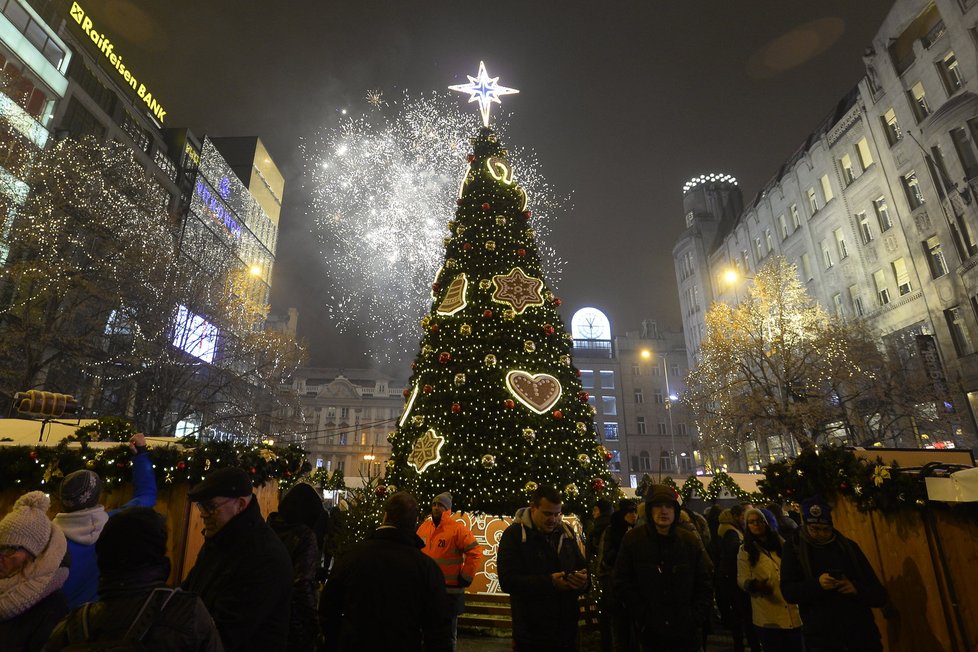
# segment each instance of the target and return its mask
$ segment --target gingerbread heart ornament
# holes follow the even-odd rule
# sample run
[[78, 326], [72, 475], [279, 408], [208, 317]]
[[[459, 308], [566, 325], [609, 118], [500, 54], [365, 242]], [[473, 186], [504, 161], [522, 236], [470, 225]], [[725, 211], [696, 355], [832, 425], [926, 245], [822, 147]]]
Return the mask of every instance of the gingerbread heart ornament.
[[554, 377], [546, 373], [533, 374], [520, 370], [513, 370], [506, 375], [506, 383], [508, 388], [520, 402], [538, 414], [543, 414], [556, 404], [560, 398], [562, 392], [562, 388], [558, 380]]

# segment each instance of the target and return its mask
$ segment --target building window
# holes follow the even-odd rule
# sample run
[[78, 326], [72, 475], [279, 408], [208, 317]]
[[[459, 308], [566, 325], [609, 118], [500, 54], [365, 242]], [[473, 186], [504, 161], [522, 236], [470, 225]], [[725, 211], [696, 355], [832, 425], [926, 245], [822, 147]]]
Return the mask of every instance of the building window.
[[617, 441], [619, 438], [619, 431], [617, 422], [604, 422], [603, 427], [603, 431], [605, 440], [610, 441]]
[[619, 450], [609, 450], [610, 455], [611, 453], [611, 458], [608, 462], [609, 470], [615, 472], [621, 472], [621, 454]]
[[336, 472], [342, 474], [344, 473], [345, 469], [345, 459], [338, 459], [336, 465]]
[[807, 196], [810, 212], [813, 216], [818, 210], [818, 207], [816, 193], [814, 188], [809, 188], [807, 192]]
[[902, 177], [902, 182], [911, 211], [923, 205], [925, 201], [920, 188], [918, 179], [914, 170]]
[[813, 278], [809, 254], [807, 252], [802, 254], [800, 259], [801, 263], [802, 279], [804, 282], [811, 281]]
[[610, 370], [600, 370], [599, 374], [600, 378], [600, 389], [614, 389], [615, 385], [614, 380], [614, 372]]
[[853, 285], [848, 288], [850, 300], [854, 314], [859, 317], [863, 316], [864, 312], [861, 298], [861, 294], [857, 285]]
[[884, 232], [891, 228], [893, 224], [888, 212], [888, 208], [885, 197], [882, 196], [873, 201], [874, 211], [876, 215], [880, 231]]
[[657, 433], [660, 435], [667, 435], [668, 433], [667, 426], [665, 422], [658, 422], [657, 427]]
[[930, 238], [923, 244], [933, 278], [938, 278], [948, 274], [948, 269], [945, 257], [942, 250], [942, 246], [938, 237], [935, 236]]
[[681, 373], [680, 366], [678, 363], [671, 363], [670, 366], [670, 374], [675, 377], [679, 377]]
[[891, 264], [898, 288], [898, 292], [902, 297], [912, 291], [912, 287], [909, 276], [909, 272], [905, 260], [901, 257], [892, 262]]
[[582, 387], [585, 389], [594, 389], [594, 374], [593, 370], [581, 370], [581, 377]]
[[820, 180], [823, 193], [824, 201], [827, 204], [834, 196], [828, 175], [823, 175]]
[[343, 419], [347, 419], [349, 416], [349, 408], [347, 407], [342, 407], [340, 410], [340, 418]]
[[778, 225], [782, 240], [785, 240], [788, 236], [789, 232], [788, 231], [786, 219], [784, 214], [778, 215]]
[[602, 396], [602, 414], [604, 415], [613, 416], [617, 415], [616, 401], [616, 397], [606, 396]]
[[672, 461], [670, 452], [663, 449], [660, 453], [660, 459], [659, 466], [660, 470], [663, 469], [672, 469]]
[[862, 169], [867, 170], [872, 165], [874, 161], [866, 138], [861, 138], [856, 145], [857, 151]]
[[645, 416], [637, 416], [637, 434], [642, 435], [647, 434]]
[[754, 239], [755, 259], [759, 261], [763, 258], [762, 245], [760, 236], [756, 236]]
[[637, 376], [641, 375], [641, 368], [639, 364], [637, 363], [632, 363], [632, 374], [633, 376]]
[[842, 228], [833, 230], [836, 242], [839, 259], [842, 260], [849, 256]]
[[638, 470], [643, 471], [651, 471], [651, 458], [649, 452], [642, 450], [639, 455], [639, 466]]
[[948, 95], [952, 95], [960, 89], [963, 85], [963, 80], [960, 71], [958, 62], [955, 56], [954, 52], [949, 52], [938, 64], [941, 77]]
[[344, 432], [339, 434], [338, 441], [338, 445], [344, 446], [348, 444], [348, 433]]
[[966, 179], [972, 179], [978, 177], [978, 160], [975, 155], [975, 151], [968, 138], [965, 129], [959, 127], [950, 131], [949, 134], [954, 145], [957, 155], [965, 174]]
[[769, 254], [773, 251], [774, 247], [773, 243], [773, 239], [771, 231], [768, 227], [765, 231], [765, 237], [766, 253]]
[[327, 417], [331, 419], [335, 419], [336, 415], [336, 407], [332, 406], [328, 407], [327, 408]]
[[967, 355], [973, 352], [973, 347], [965, 319], [964, 313], [958, 305], [945, 310], [945, 317], [950, 334], [956, 351], [959, 356]]
[[835, 293], [832, 297], [836, 316], [841, 317], [845, 316], [844, 315], [842, 297], [840, 293]]
[[878, 270], [873, 274], [873, 278], [879, 305], [886, 305], [890, 302], [890, 298], [886, 282], [884, 270]]
[[922, 82], [916, 82], [911, 88], [909, 92], [912, 105], [918, 122], [920, 122], [930, 114], [930, 110]]
[[643, 390], [640, 388], [636, 388], [634, 391], [634, 398], [636, 404], [640, 404], [644, 403], [644, 399]]
[[840, 165], [843, 179], [845, 184], [848, 185], [852, 183], [855, 179], [855, 175], [851, 158], [848, 154], [844, 154], [840, 160]]
[[654, 392], [654, 402], [659, 405], [662, 405], [664, 402], [664, 396], [662, 390], [656, 389]]
[[888, 142], [891, 146], [898, 142], [902, 139], [902, 131], [899, 125], [894, 109], [891, 108], [886, 111], [881, 119], [885, 130]]
[[742, 261], [744, 272], [750, 272], [749, 255], [749, 251], [746, 249], [742, 249]]
[[829, 269], [833, 266], [833, 262], [830, 248], [826, 239], [819, 242], [823, 260], [823, 264], [825, 269]]
[[793, 231], [799, 229], [801, 224], [800, 215], [798, 209], [797, 204], [791, 204], [789, 211], [791, 215]]

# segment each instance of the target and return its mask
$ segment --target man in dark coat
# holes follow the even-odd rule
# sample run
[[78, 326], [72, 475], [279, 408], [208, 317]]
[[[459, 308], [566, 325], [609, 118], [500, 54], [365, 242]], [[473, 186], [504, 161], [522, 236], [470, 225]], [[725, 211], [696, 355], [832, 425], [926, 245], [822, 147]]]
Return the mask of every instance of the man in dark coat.
[[707, 622], [713, 599], [711, 583], [712, 567], [710, 560], [698, 537], [687, 530], [676, 527], [680, 509], [678, 494], [667, 485], [652, 485], [646, 497], [648, 522], [626, 534], [617, 558], [613, 576], [613, 584], [616, 596], [622, 602], [635, 629], [643, 651], [670, 652], [693, 652], [701, 649], [702, 639], [701, 630]]
[[117, 511], [105, 524], [95, 545], [99, 573], [98, 600], [75, 609], [56, 627], [45, 647], [45, 652], [56, 652], [70, 646], [88, 644], [90, 648], [110, 647], [124, 638], [129, 631], [142, 633], [141, 643], [147, 649], [181, 652], [221, 652], [223, 648], [218, 631], [204, 604], [192, 593], [166, 588], [165, 582], [170, 572], [170, 562], [166, 556], [167, 542], [166, 524], [162, 516], [149, 508], [136, 506]]
[[190, 491], [189, 496], [199, 510], [205, 526], [205, 541], [194, 566], [182, 585], [183, 589], [197, 593], [210, 612], [219, 630], [226, 651], [285, 650], [289, 633], [292, 565], [288, 552], [279, 538], [263, 520], [249, 475], [241, 468], [227, 467], [215, 471]]
[[881, 638], [872, 614], [872, 607], [882, 607], [886, 601], [886, 592], [859, 546], [833, 528], [830, 505], [821, 497], [812, 497], [802, 503], [803, 524], [795, 537], [785, 543], [781, 569], [781, 590], [787, 602], [799, 605], [807, 652], [882, 652]]
[[585, 591], [589, 584], [585, 558], [578, 538], [569, 526], [561, 522], [561, 495], [553, 488], [539, 488], [532, 494], [530, 507], [519, 509], [512, 524], [504, 531], [498, 547], [497, 564], [501, 589], [510, 594], [512, 613], [514, 648], [517, 652], [560, 652], [576, 650], [579, 613], [579, 595]]
[[415, 534], [419, 512], [417, 500], [408, 492], [397, 492], [385, 501], [383, 524], [366, 539], [340, 556], [328, 578], [320, 601], [319, 614], [328, 652], [368, 650], [396, 650], [406, 652], [451, 652], [451, 612], [443, 574], [436, 562], [422, 552], [424, 541]]

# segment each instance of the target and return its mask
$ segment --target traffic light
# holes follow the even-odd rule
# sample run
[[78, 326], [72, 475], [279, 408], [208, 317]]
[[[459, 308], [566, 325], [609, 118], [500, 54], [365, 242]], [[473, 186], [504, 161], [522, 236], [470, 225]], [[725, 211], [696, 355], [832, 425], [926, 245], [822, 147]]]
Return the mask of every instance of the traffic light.
[[79, 404], [72, 395], [36, 390], [30, 390], [26, 392], [19, 392], [15, 394], [16, 409], [20, 413], [32, 416], [51, 417], [60, 417], [75, 414], [79, 409]]

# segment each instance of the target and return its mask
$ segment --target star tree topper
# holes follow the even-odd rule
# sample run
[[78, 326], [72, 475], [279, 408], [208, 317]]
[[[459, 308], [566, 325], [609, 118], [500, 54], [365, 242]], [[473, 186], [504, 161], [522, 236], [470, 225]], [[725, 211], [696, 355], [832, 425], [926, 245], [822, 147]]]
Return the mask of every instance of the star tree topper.
[[491, 103], [501, 103], [500, 96], [519, 93], [517, 89], [504, 87], [497, 84], [499, 77], [489, 77], [484, 62], [480, 61], [480, 66], [478, 77], [466, 76], [470, 80], [468, 84], [450, 86], [449, 89], [457, 92], [470, 93], [469, 103], [478, 101], [484, 127], [488, 127]]

